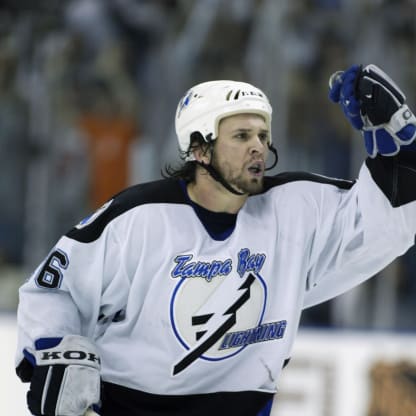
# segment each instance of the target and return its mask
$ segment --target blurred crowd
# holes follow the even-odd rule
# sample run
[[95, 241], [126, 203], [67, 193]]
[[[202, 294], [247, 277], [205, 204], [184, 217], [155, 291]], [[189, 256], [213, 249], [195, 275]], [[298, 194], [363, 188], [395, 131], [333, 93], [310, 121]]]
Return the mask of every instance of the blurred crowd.
[[[265, 90], [274, 105], [273, 135], [281, 158], [275, 172], [285, 170], [307, 170], [331, 176], [354, 179], [365, 154], [359, 134], [351, 129], [337, 106], [328, 101], [328, 75], [353, 63], [375, 63], [385, 69], [405, 91], [411, 107], [416, 108], [415, 38], [416, 30], [416, 2], [412, 0], [71, 0], [52, 1], [5, 0], [0, 7], [0, 197], [0, 292], [5, 270], [14, 267], [24, 276], [43, 259], [59, 236], [121, 189], [131, 184], [159, 178], [164, 164], [177, 162], [177, 147], [174, 131], [174, 113], [178, 100], [191, 85], [210, 79], [236, 79], [250, 82]], [[416, 330], [416, 251], [412, 249], [385, 271], [349, 295], [307, 311], [302, 325]]]

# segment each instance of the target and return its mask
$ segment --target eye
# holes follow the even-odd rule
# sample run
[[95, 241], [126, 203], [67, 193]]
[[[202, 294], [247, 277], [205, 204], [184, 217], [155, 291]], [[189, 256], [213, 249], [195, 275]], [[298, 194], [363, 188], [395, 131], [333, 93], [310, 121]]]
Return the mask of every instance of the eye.
[[233, 136], [237, 139], [243, 140], [247, 140], [249, 138], [249, 134], [246, 132], [239, 132], [237, 133]]
[[269, 141], [269, 134], [267, 133], [260, 133], [258, 136], [261, 142], [265, 143]]

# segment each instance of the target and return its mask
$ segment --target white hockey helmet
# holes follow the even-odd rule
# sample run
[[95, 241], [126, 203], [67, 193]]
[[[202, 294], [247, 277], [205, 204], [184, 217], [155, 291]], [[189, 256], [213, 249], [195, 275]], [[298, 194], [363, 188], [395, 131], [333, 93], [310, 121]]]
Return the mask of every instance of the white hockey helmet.
[[218, 128], [220, 120], [231, 115], [242, 113], [252, 113], [261, 115], [265, 119], [270, 135], [270, 145], [271, 143], [271, 128], [272, 108], [266, 95], [259, 89], [248, 83], [226, 80], [219, 80], [217, 81], [210, 81], [199, 84], [190, 89], [180, 101], [177, 108], [175, 120], [175, 127], [180, 149], [185, 156], [186, 161], [194, 160], [194, 156], [190, 152], [191, 134], [195, 132], [199, 132], [207, 142], [212, 139], [216, 139], [218, 135]]

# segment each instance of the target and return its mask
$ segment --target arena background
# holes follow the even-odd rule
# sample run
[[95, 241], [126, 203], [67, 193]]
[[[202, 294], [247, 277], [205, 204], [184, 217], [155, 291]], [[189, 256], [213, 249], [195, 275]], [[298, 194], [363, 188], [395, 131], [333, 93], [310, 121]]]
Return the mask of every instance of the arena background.
[[[353, 63], [374, 63], [385, 69], [405, 91], [410, 107], [416, 110], [416, 2], [412, 0], [42, 0], [3, 0], [0, 4], [0, 269], [0, 415], [25, 416], [25, 389], [14, 374], [15, 314], [18, 299], [17, 290], [62, 234], [124, 186], [158, 178], [163, 165], [177, 161], [177, 147], [173, 126], [176, 103], [190, 85], [210, 79], [233, 79], [251, 82], [265, 90], [274, 105], [273, 138], [279, 152], [279, 163], [275, 171], [304, 170], [353, 180], [365, 155], [361, 137], [351, 129], [339, 109], [327, 99], [328, 75]], [[292, 361], [283, 374], [273, 416], [391, 416], [416, 414], [416, 251], [414, 247], [380, 274], [347, 294], [305, 312]]]

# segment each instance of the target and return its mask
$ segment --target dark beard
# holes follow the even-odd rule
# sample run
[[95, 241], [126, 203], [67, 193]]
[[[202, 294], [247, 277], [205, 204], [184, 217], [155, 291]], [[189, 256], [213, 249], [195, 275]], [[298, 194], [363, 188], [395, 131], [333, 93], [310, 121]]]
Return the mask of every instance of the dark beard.
[[263, 177], [259, 178], [251, 178], [251, 180], [244, 180], [237, 178], [229, 183], [234, 187], [236, 187], [242, 191], [242, 192], [247, 193], [252, 195], [257, 194], [262, 192], [263, 188]]
[[262, 192], [263, 188], [263, 177], [246, 179], [242, 179], [242, 175], [235, 177], [230, 176], [226, 171], [227, 169], [225, 165], [225, 167], [221, 167], [217, 159], [213, 153], [211, 165], [223, 178], [231, 187], [244, 193], [254, 195]]

